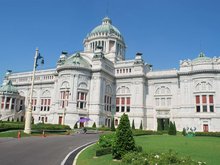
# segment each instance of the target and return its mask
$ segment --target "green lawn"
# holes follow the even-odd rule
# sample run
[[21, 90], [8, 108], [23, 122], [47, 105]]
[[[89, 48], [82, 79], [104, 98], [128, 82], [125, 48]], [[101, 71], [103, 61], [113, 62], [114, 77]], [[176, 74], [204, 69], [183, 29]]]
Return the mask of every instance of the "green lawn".
[[[0, 138], [3, 137], [10, 137], [17, 138], [18, 134], [18, 131], [16, 130], [17, 131], [14, 130], [10, 131], [0, 132]], [[22, 131], [20, 131], [21, 133], [21, 137], [26, 137], [31, 135], [26, 134]]]
[[[200, 161], [205, 161], [209, 165], [218, 165], [220, 161], [220, 138], [214, 137], [194, 137], [188, 138], [190, 137], [177, 136], [161, 135], [163, 136], [157, 135], [152, 135], [150, 136], [143, 136], [135, 137], [136, 144], [142, 146], [144, 151], [149, 152], [167, 152], [170, 148], [174, 151], [178, 152], [179, 155], [184, 156], [190, 156], [192, 159]], [[77, 160], [77, 165], [101, 165], [106, 164], [111, 165], [120, 164], [120, 162], [113, 162], [111, 158], [111, 155], [102, 156], [97, 158], [94, 158], [95, 152], [95, 146], [92, 146], [83, 152], [79, 157], [78, 162]]]

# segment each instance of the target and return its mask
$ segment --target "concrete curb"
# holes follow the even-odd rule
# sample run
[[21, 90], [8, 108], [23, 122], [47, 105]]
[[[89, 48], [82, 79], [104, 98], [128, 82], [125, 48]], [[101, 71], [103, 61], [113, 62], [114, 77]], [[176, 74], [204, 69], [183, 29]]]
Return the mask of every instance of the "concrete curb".
[[73, 163], [74, 161], [75, 163], [75, 159], [80, 152], [82, 150], [86, 147], [89, 146], [94, 143], [98, 141], [96, 140], [97, 141], [93, 141], [85, 144], [79, 147], [78, 147], [69, 153], [67, 155], [61, 163], [61, 165], [72, 165]]
[[85, 150], [93, 145], [95, 145], [95, 143], [94, 143], [92, 144], [91, 144], [87, 146], [84, 148], [79, 152], [78, 153], [75, 158], [72, 165], [76, 165], [77, 160], [80, 154]]

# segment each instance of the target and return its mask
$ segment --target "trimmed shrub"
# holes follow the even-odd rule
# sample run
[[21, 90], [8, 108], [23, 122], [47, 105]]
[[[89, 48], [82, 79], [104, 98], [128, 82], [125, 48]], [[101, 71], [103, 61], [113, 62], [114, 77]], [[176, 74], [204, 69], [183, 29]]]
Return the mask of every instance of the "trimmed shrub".
[[112, 147], [107, 147], [105, 148], [101, 148], [96, 150], [96, 156], [100, 156], [104, 155], [109, 154], [112, 152]]
[[94, 122], [92, 126], [92, 128], [96, 128], [96, 123]]
[[107, 134], [100, 135], [98, 143], [97, 143], [99, 148], [113, 147], [112, 146], [115, 140], [115, 133], [109, 133]]
[[119, 125], [116, 131], [116, 138], [114, 143], [113, 146], [112, 152], [113, 158], [117, 159], [121, 159], [123, 155], [127, 153], [127, 152], [134, 151], [135, 149], [135, 142], [133, 137], [131, 128], [130, 127], [130, 123], [128, 117], [128, 115], [124, 114], [123, 114], [120, 121]]
[[76, 123], [75, 122], [74, 129], [78, 129], [78, 124]]
[[140, 130], [132, 130], [133, 136], [137, 136], [148, 135], [162, 135], [163, 133], [159, 131], [146, 130], [142, 130], [138, 129]]
[[163, 129], [162, 128], [162, 124], [160, 119], [157, 119], [157, 131], [162, 131]]
[[175, 123], [176, 122], [172, 123], [172, 121], [170, 121], [168, 133], [170, 135], [176, 135], [177, 133]]
[[185, 136], [187, 135], [186, 130], [187, 129], [183, 128], [182, 135]]
[[205, 136], [216, 137], [220, 137], [220, 132], [195, 132], [195, 136]]
[[142, 130], [143, 130], [142, 119], [141, 122], [139, 129]]
[[54, 124], [50, 124], [38, 123], [40, 124], [36, 124], [32, 125], [32, 129], [35, 130], [70, 130], [71, 128], [69, 126], [65, 125]]
[[[139, 165], [150, 165], [157, 164], [166, 165], [170, 164], [186, 165], [198, 165], [198, 164], [198, 162], [193, 160], [189, 157], [180, 157], [176, 152], [168, 151], [170, 152], [162, 153], [154, 153], [136, 152], [130, 152], [124, 155], [122, 159], [122, 163], [126, 164]], [[205, 165], [207, 163], [203, 162], [200, 162], [199, 164], [201, 165]]]
[[169, 129], [169, 119], [165, 119], [164, 126], [164, 130], [168, 131]]
[[111, 123], [111, 131], [116, 131], [114, 123], [114, 118], [112, 118]]
[[133, 118], [132, 124], [132, 128], [134, 131], [135, 127], [134, 120]]

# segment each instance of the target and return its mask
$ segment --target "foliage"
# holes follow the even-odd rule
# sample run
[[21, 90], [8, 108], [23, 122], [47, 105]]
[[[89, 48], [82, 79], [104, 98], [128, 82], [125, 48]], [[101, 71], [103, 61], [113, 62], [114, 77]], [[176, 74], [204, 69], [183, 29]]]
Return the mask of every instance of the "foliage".
[[0, 122], [0, 132], [4, 131], [13, 130], [17, 130], [24, 129], [24, 123], [20, 122]]
[[160, 132], [149, 130], [143, 130], [137, 129], [139, 130], [132, 130], [133, 136], [137, 136], [148, 135], [162, 135], [162, 132]]
[[111, 131], [116, 131], [114, 123], [114, 118], [112, 118], [111, 123]]
[[111, 146], [113, 145], [115, 138], [116, 134], [114, 133], [110, 133], [106, 134], [100, 135], [98, 143], [97, 143], [99, 148], [113, 147]]
[[168, 131], [169, 129], [169, 119], [165, 119], [164, 128], [164, 130]]
[[92, 128], [96, 128], [96, 123], [94, 122], [92, 126]]
[[126, 164], [138, 165], [142, 165], [159, 164], [171, 164], [188, 165], [196, 165], [201, 164], [199, 165], [204, 165], [207, 163], [203, 162], [198, 162], [193, 160], [189, 157], [179, 157], [177, 153], [171, 151], [164, 153], [155, 153], [137, 152], [130, 152], [124, 155], [122, 159], [122, 162]]
[[49, 124], [39, 123], [40, 124], [36, 124], [32, 125], [32, 130], [70, 130], [70, 127], [66, 125], [53, 124]]
[[197, 132], [196, 131], [195, 136], [205, 136], [216, 137], [220, 137], [220, 132]]
[[74, 126], [74, 129], [78, 129], [78, 126], [77, 121]]
[[139, 129], [142, 130], [143, 130], [142, 119], [140, 125]]
[[157, 131], [162, 131], [162, 124], [160, 119], [157, 119]]
[[99, 127], [98, 130], [101, 131], [111, 131], [111, 128], [102, 126], [103, 127]]
[[176, 135], [177, 133], [176, 129], [175, 122], [174, 123], [171, 121], [170, 121], [168, 133], [170, 135]]
[[135, 149], [135, 142], [133, 137], [131, 128], [130, 127], [130, 123], [128, 117], [128, 115], [124, 114], [123, 114], [120, 121], [119, 125], [116, 131], [116, 138], [114, 143], [113, 146], [112, 152], [113, 158], [117, 159], [121, 159], [124, 154], [128, 152], [136, 150]]
[[96, 156], [100, 156], [104, 155], [109, 154], [112, 152], [112, 147], [107, 147], [105, 148], [101, 148], [96, 150]]
[[185, 136], [187, 135], [186, 130], [187, 129], [183, 128], [182, 135]]
[[135, 127], [134, 120], [133, 118], [132, 124], [132, 128], [134, 131]]

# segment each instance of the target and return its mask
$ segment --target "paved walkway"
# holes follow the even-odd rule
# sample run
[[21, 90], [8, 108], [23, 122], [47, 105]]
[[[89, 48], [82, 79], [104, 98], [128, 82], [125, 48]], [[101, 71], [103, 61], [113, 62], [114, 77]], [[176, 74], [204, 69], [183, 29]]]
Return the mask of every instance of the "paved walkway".
[[37, 137], [30, 137], [18, 139], [12, 138], [0, 138], [0, 165], [11, 165], [15, 164], [28, 165], [60, 165], [64, 159], [70, 152], [83, 145], [97, 140], [99, 135], [100, 134], [77, 134], [75, 135], [63, 136], [59, 136]]

